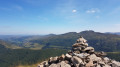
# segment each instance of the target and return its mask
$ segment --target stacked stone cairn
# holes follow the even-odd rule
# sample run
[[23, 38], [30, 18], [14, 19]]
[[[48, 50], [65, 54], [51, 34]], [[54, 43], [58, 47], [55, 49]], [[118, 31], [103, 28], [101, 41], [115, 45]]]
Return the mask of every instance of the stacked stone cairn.
[[93, 47], [88, 46], [87, 40], [85, 40], [81, 35], [80, 37], [75, 44], [72, 45], [72, 50], [68, 51], [68, 54], [67, 52], [64, 56], [64, 54], [58, 57], [59, 56], [53, 57], [51, 57], [48, 61], [44, 61], [37, 66], [39, 67], [120, 67], [120, 62], [113, 60], [109, 59], [108, 57], [104, 57], [106, 54], [103, 52], [95, 52]]

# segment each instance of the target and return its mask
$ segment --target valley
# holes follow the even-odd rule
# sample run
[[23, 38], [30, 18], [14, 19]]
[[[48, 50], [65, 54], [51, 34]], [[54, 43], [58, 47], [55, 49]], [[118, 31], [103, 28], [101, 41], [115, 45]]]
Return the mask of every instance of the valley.
[[0, 66], [5, 67], [14, 67], [21, 66], [22, 67], [26, 66], [30, 67], [31, 66], [35, 67], [37, 64], [46, 59], [47, 59], [52, 56], [60, 56], [60, 55], [65, 53], [69, 50], [70, 50], [72, 45], [76, 40], [78, 38], [81, 36], [82, 36], [88, 40], [89, 45], [94, 47], [96, 51], [105, 51], [107, 54], [107, 56], [118, 61], [120, 61], [120, 56], [119, 58], [120, 52], [120, 35], [112, 34], [103, 33], [91, 31], [83, 31], [79, 33], [74, 32], [64, 33], [66, 34], [54, 35], [42, 35], [21, 36], [15, 36], [5, 37], [5, 36], [0, 38]]

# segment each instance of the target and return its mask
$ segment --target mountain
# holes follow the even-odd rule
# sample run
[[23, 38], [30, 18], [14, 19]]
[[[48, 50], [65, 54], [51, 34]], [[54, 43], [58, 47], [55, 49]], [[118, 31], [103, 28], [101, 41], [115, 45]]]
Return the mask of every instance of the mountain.
[[4, 46], [6, 48], [7, 48], [17, 49], [22, 48], [18, 46], [6, 41], [2, 40], [0, 40], [0, 44]]
[[50, 48], [68, 49], [71, 49], [71, 46], [76, 40], [78, 38], [81, 36], [82, 36], [88, 40], [89, 45], [94, 47], [96, 51], [102, 51], [109, 52], [120, 51], [120, 35], [113, 34], [107, 33], [93, 32], [95, 31], [89, 30], [87, 31], [83, 31], [78, 33], [74, 32], [70, 32], [63, 34], [57, 35], [53, 34], [45, 35], [37, 35], [21, 36], [0, 36], [3, 40], [11, 44], [13, 46], [9, 48], [15, 49], [26, 48], [27, 48], [36, 50]]
[[[59, 56], [67, 52], [65, 49], [71, 49], [72, 44], [75, 44], [73, 43], [77, 41], [75, 40], [81, 36], [84, 36], [84, 38], [88, 39], [89, 46], [94, 46], [95, 50], [100, 51], [100, 50], [107, 51], [108, 51], [108, 56], [113, 59], [120, 61], [120, 52], [113, 52], [114, 51], [119, 51], [120, 46], [119, 45], [120, 40], [120, 36], [118, 35], [102, 33], [91, 31], [83, 31], [79, 33], [73, 32], [71, 32], [59, 35], [52, 35], [38, 36], [40, 35], [34, 36], [28, 36], [16, 37], [8, 38], [1, 40], [0, 41], [0, 66], [3, 67], [15, 67], [20, 65], [28, 65], [35, 64], [49, 58], [49, 57], [54, 56], [52, 57]], [[42, 45], [42, 49], [40, 50], [35, 50], [35, 49], [41, 48]], [[29, 47], [27, 49], [27, 46], [31, 46]], [[22, 47], [18, 49], [17, 47]], [[16, 45], [18, 46], [16, 47], [15, 47]], [[33, 48], [34, 48], [35, 48], [34, 51]], [[111, 50], [112, 52], [110, 52]], [[28, 66], [24, 66], [26, 67]], [[13, 48], [14, 46], [14, 49]], [[32, 51], [31, 49], [32, 48]]]
[[9, 43], [10, 45], [8, 46], [13, 46], [8, 48], [15, 49], [25, 48], [36, 49], [40, 49], [44, 46], [42, 45], [37, 44], [39, 43], [33, 43], [28, 41], [41, 38], [50, 37], [48, 36], [52, 36], [55, 34], [52, 34], [48, 35], [0, 35], [0, 39], [1, 39]]
[[105, 32], [109, 34], [113, 34], [120, 35], [120, 32]]
[[120, 32], [116, 32], [118, 33], [113, 33], [119, 35], [120, 35]]
[[21, 48], [23, 49], [10, 49], [5, 47], [6, 43], [5, 45], [3, 41], [0, 45], [0, 67], [17, 67], [19, 65], [29, 65], [34, 64], [38, 62], [40, 62], [52, 56], [60, 55], [66, 52], [66, 50], [54, 49], [49, 49], [37, 50], [25, 49]]
[[30, 42], [35, 43], [37, 43], [41, 45], [44, 45], [43, 49], [48, 48], [57, 48], [70, 49], [72, 45], [76, 40], [78, 38], [81, 36], [82, 36], [88, 40], [89, 45], [94, 47], [96, 51], [103, 51], [107, 52], [120, 51], [120, 37], [119, 35], [111, 34], [96, 32], [89, 30], [91, 31], [83, 31], [79, 33], [73, 32], [71, 32], [59, 35], [56, 35], [48, 37], [36, 39], [30, 40]]

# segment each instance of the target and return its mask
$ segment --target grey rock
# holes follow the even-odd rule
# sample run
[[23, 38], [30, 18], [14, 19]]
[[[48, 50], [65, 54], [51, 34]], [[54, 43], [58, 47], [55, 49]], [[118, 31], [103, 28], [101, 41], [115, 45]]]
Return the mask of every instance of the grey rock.
[[59, 67], [72, 67], [70, 65], [65, 63], [65, 61], [63, 61], [59, 63], [56, 65]]
[[79, 57], [75, 56], [74, 55], [71, 59], [71, 60], [75, 67], [79, 67], [80, 64], [83, 64], [82, 58], [81, 60]]
[[73, 57], [71, 55], [67, 54], [64, 56], [68, 59], [71, 59]]
[[56, 63], [58, 59], [57, 55], [56, 57], [50, 57], [49, 62], [50, 63]]
[[90, 60], [86, 65], [85, 67], [93, 67], [94, 65], [92, 60]]
[[107, 57], [105, 57], [103, 58], [105, 63], [107, 63], [111, 60]]
[[120, 67], [120, 62], [118, 62], [114, 60], [113, 59], [112, 63]]
[[77, 38], [77, 43], [81, 42], [86, 43], [88, 41], [82, 37], [81, 36], [78, 40]]
[[48, 67], [58, 67], [57, 64], [52, 64]]
[[100, 57], [98, 57], [94, 54], [91, 55], [87, 57], [91, 59], [89, 60], [95, 61], [99, 61], [97, 62], [102, 61], [102, 58]]
[[58, 58], [59, 61], [63, 61], [65, 59], [65, 55], [63, 54], [59, 57]]
[[40, 67], [44, 67], [44, 66], [48, 67], [49, 63], [48, 65], [48, 61], [43, 61], [42, 63], [37, 66]]
[[44, 65], [38, 65], [38, 67], [44, 67]]
[[84, 51], [88, 53], [94, 52], [94, 48], [92, 47], [88, 47], [83, 50]]
[[79, 57], [80, 58], [85, 58], [91, 54], [83, 53], [78, 54], [74, 53], [74, 55]]
[[101, 57], [102, 56], [106, 56], [107, 54], [106, 53], [102, 51], [103, 52], [95, 52], [96, 56]]
[[84, 46], [88, 46], [88, 43], [84, 43]]
[[102, 66], [104, 67], [112, 67], [110, 65], [106, 64], [104, 65]]

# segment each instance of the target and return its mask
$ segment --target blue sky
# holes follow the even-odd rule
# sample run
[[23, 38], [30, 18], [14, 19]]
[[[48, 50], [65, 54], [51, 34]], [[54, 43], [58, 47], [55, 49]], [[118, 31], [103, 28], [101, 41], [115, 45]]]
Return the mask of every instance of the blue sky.
[[59, 34], [69, 32], [78, 32], [86, 30], [93, 30], [99, 32], [120, 32], [120, 0], [0, 0], [0, 34], [39, 34], [48, 34], [52, 33]]

